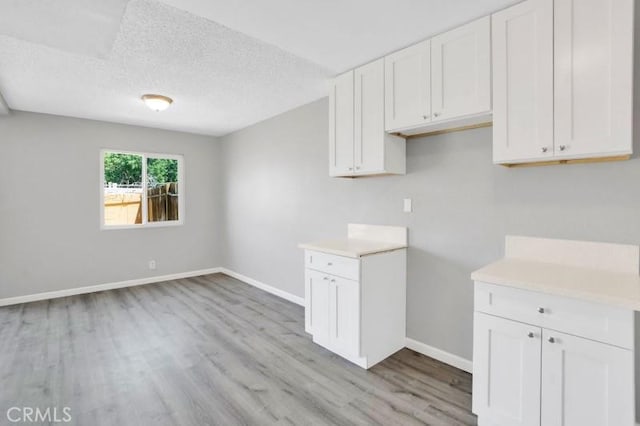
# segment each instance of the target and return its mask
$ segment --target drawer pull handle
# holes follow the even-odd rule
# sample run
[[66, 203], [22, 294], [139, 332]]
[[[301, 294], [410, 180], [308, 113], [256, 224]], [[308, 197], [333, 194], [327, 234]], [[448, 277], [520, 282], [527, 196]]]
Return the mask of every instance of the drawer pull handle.
[[331, 279], [330, 283], [331, 282], [334, 283], [335, 281], [335, 279]]
[[329, 278], [328, 277], [324, 277], [323, 280], [328, 280]]
[[551, 343], [555, 343], [555, 341], [554, 337], [549, 337], [548, 342]]
[[539, 307], [538, 310], [539, 313], [543, 314], [545, 311], [546, 310], [542, 307]]
[[529, 332], [528, 335], [529, 338], [533, 338], [534, 337], [534, 333], [533, 332]]
[[328, 266], [332, 266], [334, 264], [332, 262], [328, 262], [327, 264]]

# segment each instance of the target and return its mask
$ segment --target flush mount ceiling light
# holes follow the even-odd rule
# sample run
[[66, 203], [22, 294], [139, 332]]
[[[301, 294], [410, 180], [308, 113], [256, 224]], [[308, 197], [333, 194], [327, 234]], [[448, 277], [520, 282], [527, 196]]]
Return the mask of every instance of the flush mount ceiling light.
[[174, 101], [170, 98], [165, 96], [153, 94], [145, 94], [140, 98], [145, 102], [146, 106], [153, 110], [158, 112], [166, 110], [172, 103]]

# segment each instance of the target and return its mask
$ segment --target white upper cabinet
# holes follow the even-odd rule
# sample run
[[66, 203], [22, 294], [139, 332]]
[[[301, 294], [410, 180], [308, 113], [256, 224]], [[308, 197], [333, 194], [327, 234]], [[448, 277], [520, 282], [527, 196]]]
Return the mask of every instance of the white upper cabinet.
[[492, 15], [493, 87], [493, 161], [499, 163], [550, 159], [554, 155], [553, 131], [553, 0], [529, 0]]
[[404, 174], [406, 161], [405, 142], [404, 138], [386, 133], [384, 128], [385, 118], [384, 89], [384, 60], [380, 59], [376, 61], [339, 76], [331, 83], [330, 102], [330, 175], [349, 177], [380, 174]]
[[385, 64], [385, 99], [386, 123], [385, 127], [387, 131], [395, 131], [405, 128], [418, 126], [430, 122], [431, 118], [431, 52], [430, 41], [428, 40], [391, 54], [384, 58]]
[[613, 157], [624, 158], [632, 153], [633, 39], [634, 0], [529, 0], [492, 15], [493, 38], [494, 146], [494, 163], [510, 164], [546, 161], [565, 161], [593, 158]]
[[355, 152], [354, 167], [357, 174], [363, 171], [384, 171], [384, 150], [381, 141], [385, 137], [384, 124], [384, 60], [379, 60], [355, 70]]
[[329, 142], [330, 164], [330, 176], [342, 175], [353, 173], [354, 153], [354, 72], [350, 71], [335, 78], [330, 85], [329, 118], [330, 127]]
[[470, 115], [491, 112], [491, 19], [487, 16], [463, 26], [431, 38], [432, 116], [432, 122], [450, 120]]
[[555, 16], [554, 37], [555, 59], [555, 135], [556, 155], [562, 157], [610, 156], [632, 154], [633, 44], [634, 0], [555, 0], [554, 12]]
[[478, 124], [491, 121], [491, 22], [488, 16], [389, 55], [385, 59], [385, 79], [386, 131], [407, 135], [411, 135]]

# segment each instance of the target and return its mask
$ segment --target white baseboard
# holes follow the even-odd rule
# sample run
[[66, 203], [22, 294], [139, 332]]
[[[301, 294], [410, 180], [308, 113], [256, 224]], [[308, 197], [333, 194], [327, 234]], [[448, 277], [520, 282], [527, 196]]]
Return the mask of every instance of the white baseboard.
[[304, 306], [304, 298], [297, 296], [238, 273], [222, 267], [213, 268], [159, 276], [150, 277], [102, 284], [90, 286], [79, 287], [61, 290], [0, 299], [0, 306], [5, 306], [63, 297], [115, 289], [148, 284], [215, 273], [223, 273], [246, 283], [267, 292], [299, 305]]
[[0, 306], [5, 306], [30, 302], [76, 295], [141, 285], [191, 277], [221, 272], [221, 268], [210, 268], [201, 270], [191, 271], [180, 273], [129, 280], [68, 289], [7, 298], [0, 299]]
[[267, 292], [282, 298], [298, 305], [304, 306], [304, 298], [292, 294], [254, 279], [230, 270], [223, 267], [219, 268], [219, 272], [223, 273], [248, 284]]
[[462, 370], [471, 373], [473, 364], [472, 361], [431, 346], [413, 339], [406, 337], [406, 347], [415, 351]]

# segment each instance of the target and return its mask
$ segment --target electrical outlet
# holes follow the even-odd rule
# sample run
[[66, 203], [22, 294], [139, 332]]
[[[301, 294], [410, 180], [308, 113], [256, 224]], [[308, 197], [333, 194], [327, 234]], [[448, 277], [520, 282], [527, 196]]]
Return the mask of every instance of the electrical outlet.
[[154, 260], [150, 260], [148, 263], [148, 268], [151, 270], [155, 270], [156, 268], [156, 261]]
[[403, 211], [406, 213], [411, 213], [412, 211], [412, 199], [410, 198], [405, 198], [404, 200], [404, 204]]

